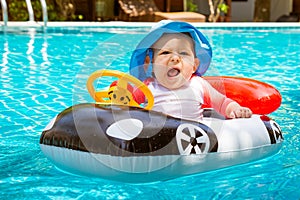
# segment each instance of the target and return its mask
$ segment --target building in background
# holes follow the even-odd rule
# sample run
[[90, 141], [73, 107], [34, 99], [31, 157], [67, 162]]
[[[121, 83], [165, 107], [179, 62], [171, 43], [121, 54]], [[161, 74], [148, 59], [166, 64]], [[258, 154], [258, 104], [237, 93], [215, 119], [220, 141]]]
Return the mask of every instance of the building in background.
[[[241, 22], [250, 22], [254, 21], [255, 5], [255, 0], [232, 0], [231, 19], [232, 21]], [[293, 0], [270, 0], [270, 20], [271, 22], [275, 22], [280, 16], [284, 15], [288, 15], [292, 12], [293, 8]]]
[[[120, 7], [119, 0], [47, 0], [48, 8], [49, 21], [59, 19], [59, 21], [101, 21], [120, 20]], [[225, 21], [240, 22], [251, 22], [255, 21], [254, 17], [255, 9], [255, 2], [260, 0], [226, 0], [229, 8]], [[290, 15], [297, 16], [296, 18], [299, 22], [300, 10], [300, 0], [267, 0], [271, 3], [268, 7], [269, 17], [268, 21], [275, 22], [280, 18], [287, 19]], [[211, 12], [209, 4], [209, 0], [153, 0], [160, 11], [165, 12], [173, 12], [188, 11], [186, 7], [187, 2], [191, 2], [196, 5], [197, 11], [194, 11], [206, 16], [207, 20]], [[27, 11], [26, 7], [22, 6], [15, 11], [9, 10], [9, 21], [23, 21], [27, 19]], [[6, 0], [9, 9], [12, 2], [22, 5], [24, 4], [23, 0]], [[66, 15], [65, 10], [66, 1], [70, 5], [72, 4], [69, 14], [66, 16], [61, 16], [62, 14]], [[39, 3], [39, 0], [32, 0], [33, 6], [33, 10], [42, 10], [39, 8], [35, 8], [34, 6]], [[23, 12], [24, 14], [22, 19], [14, 19]], [[3, 21], [2, 8], [0, 10], [0, 20]], [[36, 20], [40, 20], [41, 16], [38, 17], [37, 13], [35, 13]], [[146, 0], [132, 0], [132, 2], [139, 1], [149, 2]], [[50, 4], [52, 4], [50, 10]], [[217, 0], [210, 0], [215, 1]]]

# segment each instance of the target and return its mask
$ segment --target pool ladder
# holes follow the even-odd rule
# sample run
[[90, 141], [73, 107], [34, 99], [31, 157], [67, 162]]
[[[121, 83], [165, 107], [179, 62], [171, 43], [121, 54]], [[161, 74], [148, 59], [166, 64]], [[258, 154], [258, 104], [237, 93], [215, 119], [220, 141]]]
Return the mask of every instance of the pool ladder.
[[[4, 26], [7, 26], [8, 19], [8, 15], [7, 6], [6, 0], [1, 0], [2, 14], [3, 16]], [[40, 1], [42, 8], [43, 17], [44, 27], [46, 27], [47, 26], [48, 18], [47, 8], [46, 1], [44, 0], [40, 0]], [[31, 2], [31, 0], [26, 0], [27, 8], [29, 16], [29, 22], [34, 22], [34, 14]]]

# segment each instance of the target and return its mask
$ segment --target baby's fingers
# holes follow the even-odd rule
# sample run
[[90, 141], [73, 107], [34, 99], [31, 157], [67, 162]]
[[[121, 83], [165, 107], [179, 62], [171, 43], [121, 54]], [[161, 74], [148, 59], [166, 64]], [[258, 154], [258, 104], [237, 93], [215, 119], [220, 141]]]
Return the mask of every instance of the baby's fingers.
[[238, 109], [235, 113], [236, 118], [250, 118], [252, 115], [252, 111], [248, 108], [243, 107], [239, 109]]
[[250, 118], [252, 115], [252, 111], [248, 108], [243, 107], [238, 109], [237, 109], [231, 112], [229, 117], [232, 118]]

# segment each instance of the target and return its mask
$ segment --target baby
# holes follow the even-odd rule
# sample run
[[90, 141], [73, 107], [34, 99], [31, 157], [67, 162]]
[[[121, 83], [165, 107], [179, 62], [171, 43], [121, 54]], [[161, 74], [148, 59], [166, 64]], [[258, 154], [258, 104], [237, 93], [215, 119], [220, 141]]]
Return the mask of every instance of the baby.
[[135, 76], [146, 83], [153, 94], [154, 98], [154, 105], [153, 110], [159, 111], [175, 117], [198, 121], [202, 119], [203, 115], [203, 111], [202, 106], [205, 102], [209, 101], [212, 108], [221, 114], [228, 118], [246, 118], [251, 117], [252, 113], [250, 109], [239, 105], [238, 103], [220, 93], [216, 90], [206, 81], [201, 77], [207, 69], [210, 63], [212, 54], [210, 45], [204, 36], [195, 27], [188, 23], [172, 21], [160, 21], [140, 43], [133, 53], [131, 60], [131, 74]]

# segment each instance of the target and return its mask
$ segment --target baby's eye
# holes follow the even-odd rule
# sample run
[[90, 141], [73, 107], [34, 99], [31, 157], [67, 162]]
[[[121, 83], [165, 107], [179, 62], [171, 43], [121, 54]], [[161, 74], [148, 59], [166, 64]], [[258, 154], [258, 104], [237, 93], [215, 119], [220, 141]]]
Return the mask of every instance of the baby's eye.
[[179, 53], [181, 54], [179, 55], [184, 55], [185, 56], [189, 55], [189, 53], [184, 51]]
[[186, 56], [189, 55], [188, 52], [182, 51], [184, 52], [180, 52], [180, 55]]
[[163, 55], [167, 55], [171, 53], [172, 52], [165, 50], [163, 50], [158, 54]]

